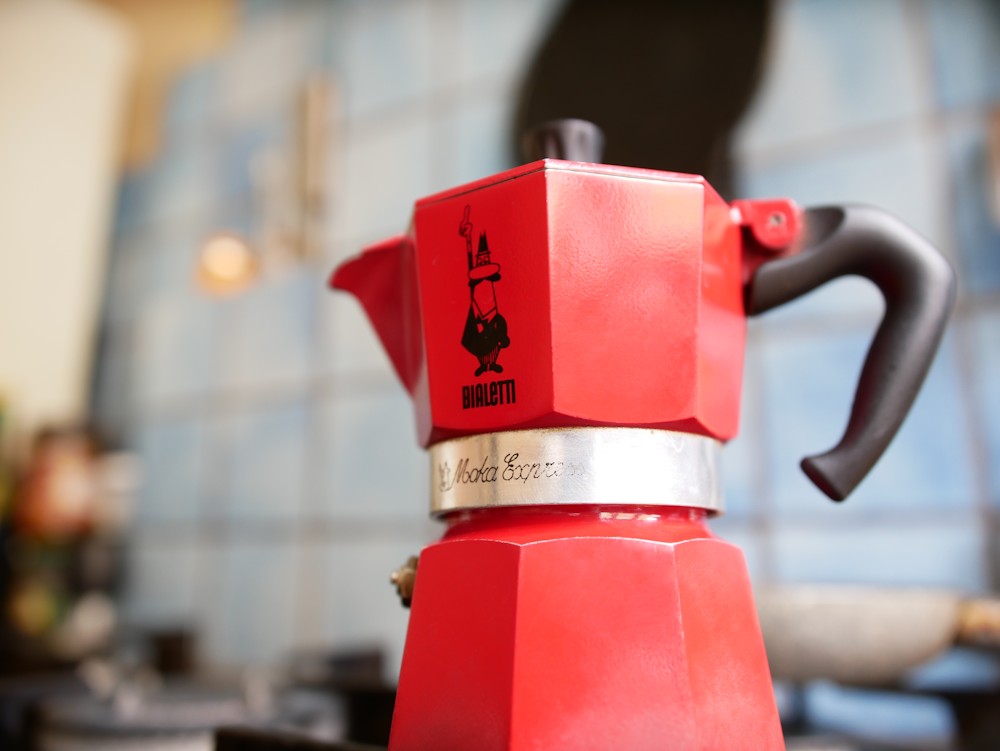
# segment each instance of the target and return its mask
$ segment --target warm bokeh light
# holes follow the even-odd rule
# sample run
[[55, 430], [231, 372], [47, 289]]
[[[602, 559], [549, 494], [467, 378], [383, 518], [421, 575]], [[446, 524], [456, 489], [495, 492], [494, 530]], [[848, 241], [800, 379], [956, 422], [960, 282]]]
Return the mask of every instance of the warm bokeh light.
[[256, 276], [257, 262], [253, 252], [245, 240], [234, 235], [220, 234], [211, 237], [206, 241], [199, 256], [197, 272], [198, 281], [204, 289], [213, 294], [223, 295], [236, 293], [247, 287]]

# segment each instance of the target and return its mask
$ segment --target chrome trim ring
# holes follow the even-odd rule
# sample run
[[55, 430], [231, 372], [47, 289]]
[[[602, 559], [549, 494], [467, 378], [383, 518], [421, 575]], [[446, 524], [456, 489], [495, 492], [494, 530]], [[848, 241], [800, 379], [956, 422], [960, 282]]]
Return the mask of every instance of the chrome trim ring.
[[448, 440], [430, 447], [432, 481], [431, 512], [436, 515], [455, 510], [499, 506], [563, 505], [575, 504], [680, 506], [706, 509], [717, 515], [725, 510], [720, 478], [721, 444], [715, 439], [687, 433], [652, 429], [579, 427], [497, 432]]

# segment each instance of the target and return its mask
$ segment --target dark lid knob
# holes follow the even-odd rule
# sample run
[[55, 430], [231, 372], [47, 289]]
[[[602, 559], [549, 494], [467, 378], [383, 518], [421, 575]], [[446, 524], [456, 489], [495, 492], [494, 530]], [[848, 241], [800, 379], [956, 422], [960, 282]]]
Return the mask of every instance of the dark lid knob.
[[547, 158], [589, 163], [600, 163], [603, 155], [604, 143], [604, 134], [598, 126], [586, 120], [574, 119], [559, 119], [549, 121], [536, 126], [526, 132], [521, 143], [523, 155], [530, 162]]

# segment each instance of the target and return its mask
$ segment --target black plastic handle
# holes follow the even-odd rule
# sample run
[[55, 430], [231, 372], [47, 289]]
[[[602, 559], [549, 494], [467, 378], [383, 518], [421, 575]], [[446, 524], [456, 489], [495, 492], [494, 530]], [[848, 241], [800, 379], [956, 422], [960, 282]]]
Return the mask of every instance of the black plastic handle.
[[951, 265], [940, 252], [908, 226], [886, 212], [868, 206], [852, 205], [811, 209], [806, 212], [806, 241], [802, 253], [766, 262], [758, 268], [747, 288], [747, 313], [757, 315], [792, 300], [839, 276], [860, 275], [876, 283], [885, 298], [886, 311], [865, 360], [855, 396], [848, 426], [839, 444], [828, 452], [801, 460], [802, 469], [815, 485], [835, 501], [843, 501], [871, 470], [895, 435], [913, 403], [938, 349], [955, 297], [955, 276]]

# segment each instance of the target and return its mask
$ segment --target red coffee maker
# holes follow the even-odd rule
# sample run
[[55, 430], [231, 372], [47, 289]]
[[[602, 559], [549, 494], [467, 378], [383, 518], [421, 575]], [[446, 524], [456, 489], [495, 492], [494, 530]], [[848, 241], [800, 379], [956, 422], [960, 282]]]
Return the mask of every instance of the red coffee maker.
[[862, 371], [847, 431], [834, 450], [802, 461], [805, 473], [833, 500], [843, 500], [871, 469], [901, 424], [931, 364], [954, 299], [954, 277], [948, 262], [927, 241], [886, 213], [861, 205], [802, 210], [790, 199], [725, 202], [701, 176], [601, 165], [597, 128], [581, 121], [557, 121], [535, 131], [530, 145], [546, 158], [418, 201], [408, 232], [371, 246], [336, 269], [331, 284], [358, 296], [415, 404], [419, 438], [432, 460], [431, 512], [448, 524], [443, 538], [420, 552], [390, 742], [392, 751], [487, 751], [649, 749], [781, 749], [783, 739], [743, 552], [711, 534], [705, 519], [724, 511], [718, 468], [721, 444], [737, 434], [747, 315], [762, 313], [844, 274], [871, 278], [886, 296], [886, 310]]

